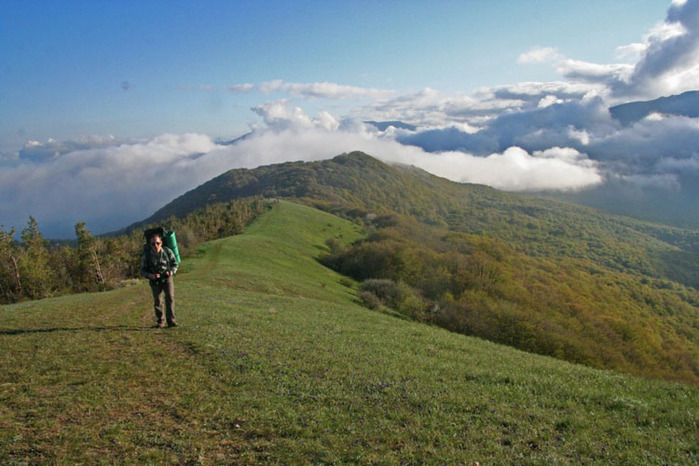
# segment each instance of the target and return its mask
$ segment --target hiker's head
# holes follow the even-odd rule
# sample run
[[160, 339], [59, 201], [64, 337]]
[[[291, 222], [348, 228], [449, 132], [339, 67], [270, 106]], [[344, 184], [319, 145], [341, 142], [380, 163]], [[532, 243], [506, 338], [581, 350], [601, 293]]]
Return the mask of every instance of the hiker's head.
[[159, 252], [162, 248], [162, 240], [161, 236], [156, 234], [157, 235], [152, 236], [150, 240], [149, 239], [150, 245], [154, 250]]

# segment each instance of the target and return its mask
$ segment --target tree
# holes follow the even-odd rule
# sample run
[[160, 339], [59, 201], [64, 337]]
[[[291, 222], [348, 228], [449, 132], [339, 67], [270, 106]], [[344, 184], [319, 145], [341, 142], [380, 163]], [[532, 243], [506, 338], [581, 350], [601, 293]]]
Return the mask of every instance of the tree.
[[22, 292], [22, 288], [17, 259], [18, 253], [15, 242], [13, 239], [16, 230], [12, 229], [8, 232], [0, 230], [0, 302], [14, 302], [20, 299]]
[[96, 240], [87, 229], [85, 222], [80, 222], [75, 225], [75, 230], [78, 243], [76, 252], [77, 258], [76, 284], [86, 291], [100, 289], [105, 282], [98, 256], [96, 248]]
[[31, 299], [38, 299], [46, 297], [50, 295], [54, 284], [53, 272], [49, 264], [49, 252], [46, 246], [46, 242], [43, 237], [39, 229], [38, 224], [35, 218], [30, 216], [27, 226], [21, 231], [22, 249], [22, 254], [18, 269], [21, 274], [23, 283], [22, 292], [25, 296]]

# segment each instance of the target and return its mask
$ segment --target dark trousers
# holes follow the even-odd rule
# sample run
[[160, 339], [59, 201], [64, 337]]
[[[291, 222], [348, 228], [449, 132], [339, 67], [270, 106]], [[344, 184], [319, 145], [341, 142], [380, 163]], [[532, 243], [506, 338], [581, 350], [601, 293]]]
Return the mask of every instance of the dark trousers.
[[166, 282], [149, 281], [154, 301], [154, 310], [156, 318], [159, 324], [163, 322], [163, 301], [162, 296], [164, 293], [165, 299], [165, 317], [168, 324], [175, 322], [174, 306], [174, 282], [173, 277], [168, 277]]

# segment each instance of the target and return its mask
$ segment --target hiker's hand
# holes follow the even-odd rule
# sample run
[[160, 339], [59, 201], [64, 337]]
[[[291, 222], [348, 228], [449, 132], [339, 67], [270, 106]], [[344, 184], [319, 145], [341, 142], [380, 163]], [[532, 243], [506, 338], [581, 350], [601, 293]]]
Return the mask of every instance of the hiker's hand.
[[166, 271], [165, 273], [164, 271], [164, 276], [167, 277], [169, 277], [171, 275], [170, 271]]
[[160, 278], [160, 274], [156, 273], [157, 274], [153, 274], [154, 280]]

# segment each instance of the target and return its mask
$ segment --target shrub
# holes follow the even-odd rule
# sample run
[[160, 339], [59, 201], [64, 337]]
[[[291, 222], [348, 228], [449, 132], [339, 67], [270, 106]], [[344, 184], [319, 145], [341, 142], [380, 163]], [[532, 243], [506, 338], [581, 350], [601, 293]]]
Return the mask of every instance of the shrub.
[[380, 299], [376, 295], [370, 291], [359, 291], [358, 295], [363, 305], [370, 309], [375, 310], [380, 308], [382, 304]]
[[381, 303], [391, 308], [398, 309], [399, 305], [403, 302], [411, 291], [409, 287], [403, 283], [398, 283], [389, 279], [369, 279], [364, 281], [360, 285], [360, 292], [370, 292], [379, 299]]
[[431, 306], [430, 302], [420, 296], [411, 290], [411, 294], [406, 297], [400, 305], [398, 310], [403, 314], [408, 316], [420, 322], [430, 322], [432, 318], [430, 310]]
[[361, 283], [359, 289], [359, 294], [360, 298], [365, 305], [372, 309], [376, 309], [383, 305], [397, 311], [406, 316], [422, 322], [426, 322], [431, 320], [430, 313], [431, 304], [408, 285], [403, 282], [397, 282], [387, 279], [369, 279]]

